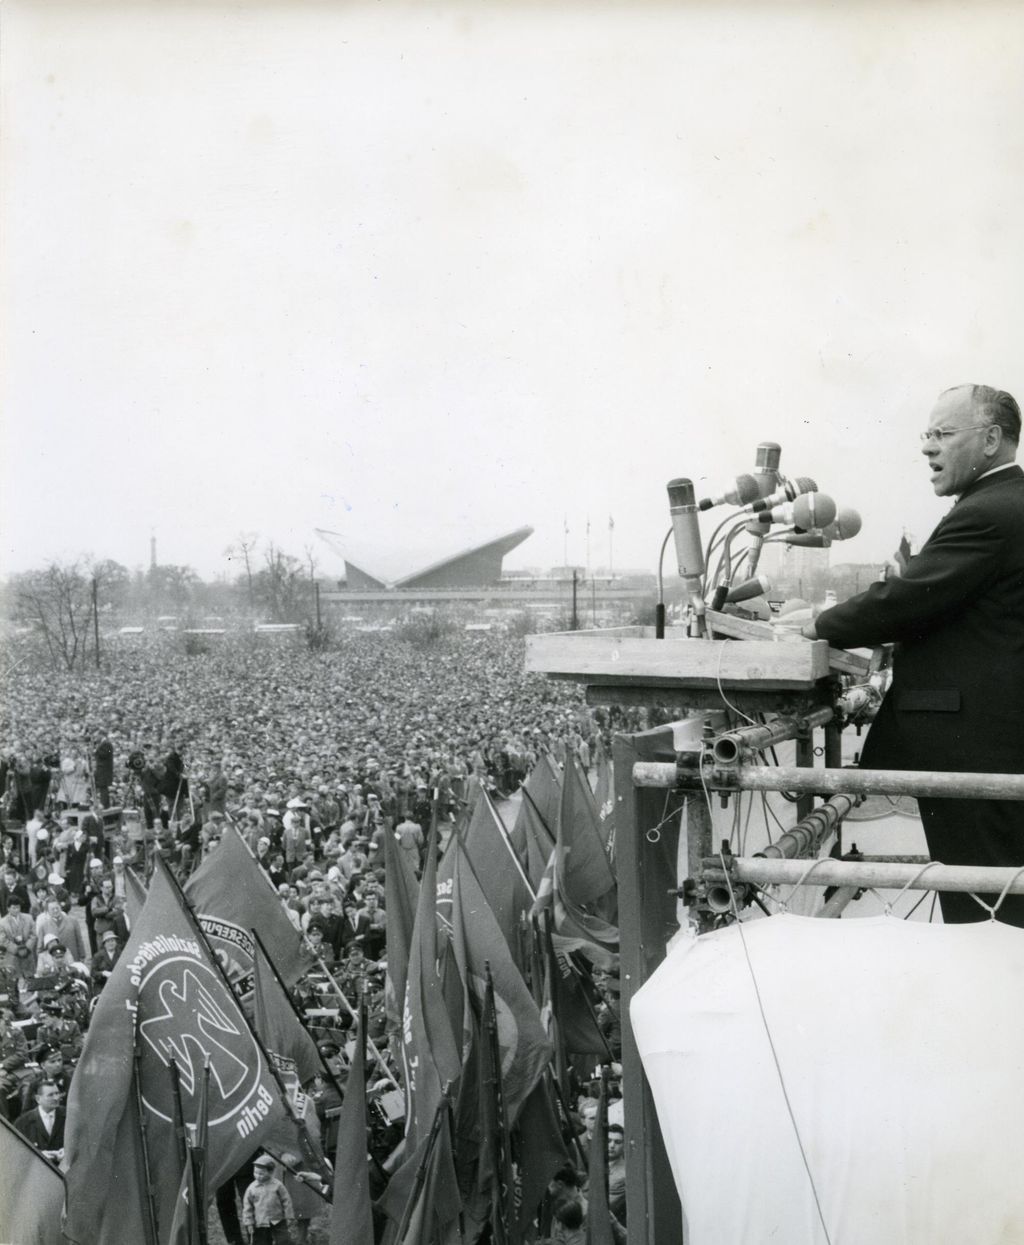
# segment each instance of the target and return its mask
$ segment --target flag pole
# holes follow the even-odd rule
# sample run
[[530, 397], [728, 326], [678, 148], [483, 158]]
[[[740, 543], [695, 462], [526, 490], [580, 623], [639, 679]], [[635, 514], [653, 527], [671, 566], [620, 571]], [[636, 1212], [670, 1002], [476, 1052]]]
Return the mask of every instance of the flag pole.
[[509, 1171], [508, 1150], [509, 1133], [501, 1075], [501, 1059], [493, 979], [489, 961], [485, 961], [486, 986], [484, 1004], [485, 1027], [489, 1051], [488, 1070], [492, 1088], [496, 1127], [489, 1143], [493, 1148], [493, 1161], [496, 1173], [495, 1191], [492, 1197], [491, 1229], [494, 1245], [509, 1245], [508, 1228], [511, 1189], [506, 1181]]
[[435, 1111], [430, 1131], [422, 1158], [417, 1168], [414, 1185], [400, 1222], [398, 1231], [395, 1238], [396, 1242], [401, 1242], [407, 1230], [425, 1181], [428, 1167], [440, 1130], [444, 1115], [450, 1108], [449, 1096], [452, 1084], [450, 1080], [444, 1087], [441, 1099]]
[[180, 1070], [176, 1060], [172, 1059], [169, 1065], [168, 1070], [172, 1085], [174, 1133], [178, 1144], [179, 1159], [183, 1166], [188, 1160], [188, 1148], [181, 1093]]
[[536, 903], [537, 895], [518, 857], [512, 844], [506, 828], [488, 792], [484, 788], [482, 792], [488, 808], [498, 828], [504, 844], [532, 901]]
[[[338, 995], [353, 1020], [357, 1019], [357, 1011], [348, 1000], [333, 974], [320, 956], [315, 954], [314, 959], [322, 971], [334, 985]], [[367, 1046], [387, 1079], [397, 1088], [401, 1088], [396, 1078], [390, 1070], [372, 1039], [367, 1036]]]
[[533, 809], [541, 823], [554, 841], [555, 836], [533, 798], [526, 789], [525, 784], [520, 789], [521, 793]]
[[133, 1063], [132, 1077], [135, 1099], [139, 1136], [146, 1190], [147, 1213], [146, 1218], [149, 1240], [147, 1245], [158, 1245], [158, 1232], [155, 1197], [151, 1176], [145, 1109], [142, 1095], [140, 1075], [141, 1053], [139, 1042], [139, 1016], [136, 1008], [134, 1020]]
[[189, 1149], [189, 1153], [195, 1198], [194, 1213], [198, 1245], [208, 1245], [207, 1202], [208, 1103], [210, 1070], [210, 1061], [208, 1053], [204, 1060], [194, 1140]]
[[[279, 973], [261, 937], [254, 928], [250, 931], [274, 977], [280, 987], [297, 1022], [308, 1034], [309, 1027], [296, 1007], [289, 991]], [[319, 1046], [313, 1035], [309, 1034], [311, 1040], [317, 1048], [317, 1054], [321, 1068], [342, 1099], [344, 1095], [342, 1088], [324, 1059], [320, 1054]]]

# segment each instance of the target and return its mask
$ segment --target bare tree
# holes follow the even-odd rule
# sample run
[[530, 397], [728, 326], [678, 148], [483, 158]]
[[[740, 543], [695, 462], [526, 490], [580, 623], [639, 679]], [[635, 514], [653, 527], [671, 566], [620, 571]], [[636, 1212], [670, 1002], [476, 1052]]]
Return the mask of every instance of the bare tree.
[[302, 565], [298, 559], [281, 551], [270, 541], [264, 552], [264, 567], [254, 575], [254, 589], [257, 599], [267, 610], [275, 622], [297, 622], [303, 615], [303, 599], [304, 595]]
[[93, 605], [93, 580], [89, 566], [77, 562], [66, 564], [53, 562], [44, 568], [12, 576], [16, 602], [16, 618], [34, 629], [41, 637], [54, 668], [70, 671], [83, 667], [86, 662]]
[[315, 551], [312, 545], [308, 543], [304, 546], [304, 552], [307, 563], [309, 567], [309, 575], [311, 583], [315, 582], [316, 576], [316, 570], [318, 565], [318, 561], [315, 556]]
[[243, 561], [247, 580], [249, 607], [250, 615], [254, 614], [255, 608], [252, 556], [258, 542], [258, 533], [249, 531], [243, 531], [238, 533], [233, 543], [227, 546], [225, 554], [229, 561], [241, 557]]

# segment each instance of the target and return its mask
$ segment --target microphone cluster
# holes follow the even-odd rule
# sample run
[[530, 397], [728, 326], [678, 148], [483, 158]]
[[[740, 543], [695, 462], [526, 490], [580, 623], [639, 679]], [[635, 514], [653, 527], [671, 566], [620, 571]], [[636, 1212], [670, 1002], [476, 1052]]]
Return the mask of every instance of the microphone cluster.
[[[737, 476], [716, 493], [697, 500], [693, 482], [687, 478], [676, 478], [668, 483], [669, 506], [679, 574], [686, 583], [693, 611], [703, 611], [703, 586], [707, 557], [701, 541], [699, 514], [719, 506], [732, 506], [739, 521], [724, 539], [725, 578], [718, 581], [713, 596], [713, 607], [756, 599], [770, 590], [771, 584], [765, 576], [755, 574], [761, 548], [773, 525], [783, 525], [790, 530], [771, 537], [797, 547], [826, 548], [836, 541], [850, 539], [861, 530], [860, 513], [849, 507], [838, 507], [832, 498], [818, 490], [817, 482], [808, 476], [789, 479], [780, 473], [781, 448], [776, 442], [762, 442], [757, 447], [754, 472]], [[729, 548], [731, 540], [742, 529], [753, 539], [745, 558], [747, 578], [733, 587]]]

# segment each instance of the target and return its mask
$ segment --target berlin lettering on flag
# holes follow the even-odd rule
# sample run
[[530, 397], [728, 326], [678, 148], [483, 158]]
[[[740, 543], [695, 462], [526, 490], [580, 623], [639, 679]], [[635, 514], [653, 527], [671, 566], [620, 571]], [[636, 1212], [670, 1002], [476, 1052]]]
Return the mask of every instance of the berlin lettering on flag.
[[250, 930], [257, 931], [285, 984], [290, 988], [312, 965], [312, 958], [304, 946], [302, 937], [289, 920], [279, 897], [237, 830], [230, 826], [224, 833], [219, 845], [189, 877], [184, 891], [196, 912], [198, 921], [230, 980], [243, 996], [250, 994], [253, 986], [254, 941]]
[[176, 1131], [171, 1062], [178, 1065], [183, 1121], [193, 1127], [198, 1121], [204, 1065], [209, 1060], [207, 1186], [214, 1190], [252, 1154], [272, 1128], [288, 1116], [266, 1056], [164, 864], [158, 860], [144, 908], [97, 1003], [69, 1095], [66, 1131], [67, 1239], [77, 1245], [121, 1245], [128, 1240], [163, 1245], [168, 1240], [183, 1174]]

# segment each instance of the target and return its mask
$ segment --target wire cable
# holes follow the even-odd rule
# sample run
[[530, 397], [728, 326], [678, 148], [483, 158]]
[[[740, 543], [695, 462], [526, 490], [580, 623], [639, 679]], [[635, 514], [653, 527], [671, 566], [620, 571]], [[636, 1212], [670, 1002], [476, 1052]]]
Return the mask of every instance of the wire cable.
[[761, 993], [746, 941], [743, 923], [740, 919], [730, 876], [724, 858], [720, 852], [719, 857], [727, 886], [734, 916], [762, 1024], [775, 1068], [780, 1088], [792, 1126], [795, 1138], [808, 1179], [820, 1222], [828, 1245], [832, 1245], [831, 1239], [816, 1185], [787, 1088], [781, 1064], [768, 1021]]

